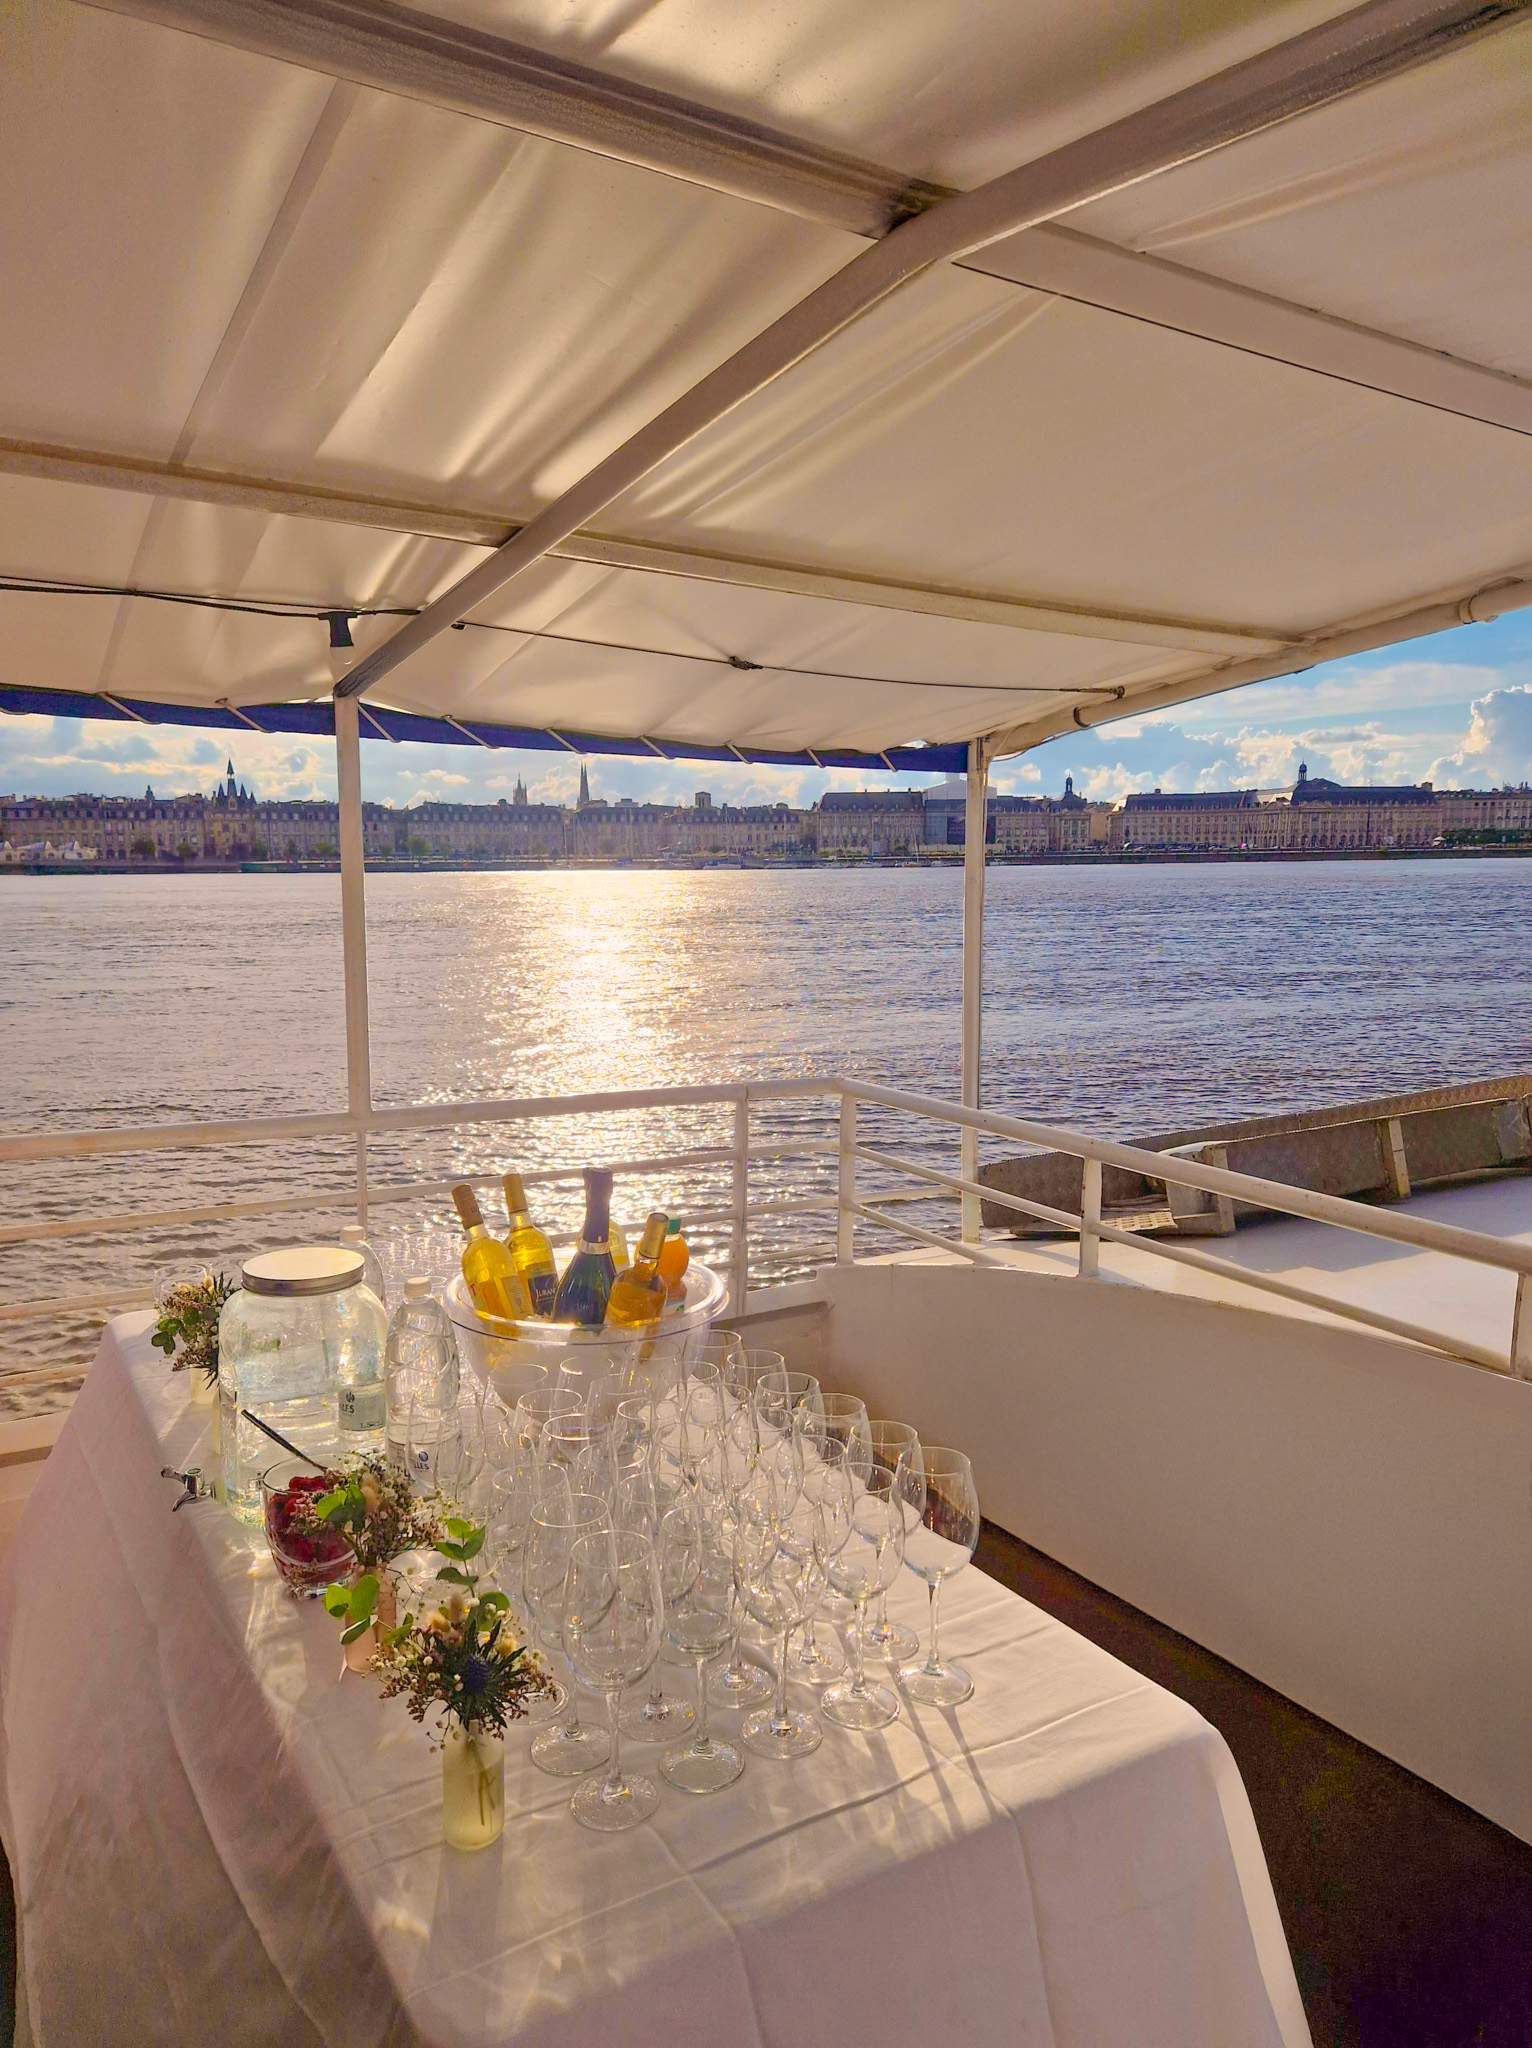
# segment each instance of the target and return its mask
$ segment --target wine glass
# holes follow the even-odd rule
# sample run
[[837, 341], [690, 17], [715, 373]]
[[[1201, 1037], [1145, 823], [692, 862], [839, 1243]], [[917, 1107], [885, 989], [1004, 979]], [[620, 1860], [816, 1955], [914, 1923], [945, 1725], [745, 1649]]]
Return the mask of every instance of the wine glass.
[[832, 1585], [855, 1602], [854, 1677], [830, 1687], [821, 1697], [821, 1711], [838, 1725], [867, 1732], [887, 1725], [898, 1717], [898, 1699], [889, 1688], [866, 1680], [864, 1640], [867, 1603], [874, 1593], [885, 1592], [897, 1575], [903, 1559], [906, 1533], [904, 1503], [894, 1489], [892, 1473], [879, 1472], [860, 1485], [848, 1465], [826, 1467], [816, 1491], [815, 1552]]
[[[921, 1448], [916, 1431], [908, 1424], [874, 1419], [869, 1424], [875, 1468], [893, 1475], [898, 1492], [902, 1465], [914, 1475], [911, 1503], [917, 1512], [923, 1497], [923, 1469]], [[901, 1623], [890, 1621], [887, 1614], [887, 1591], [879, 1593], [876, 1614], [863, 1628], [863, 1640], [868, 1650], [891, 1661], [915, 1657], [920, 1646], [915, 1632]]]
[[916, 1519], [911, 1487], [905, 1486], [906, 1524], [905, 1563], [929, 1585], [931, 1630], [927, 1660], [902, 1666], [897, 1675], [910, 1698], [925, 1705], [953, 1706], [971, 1697], [974, 1688], [969, 1674], [956, 1664], [943, 1664], [939, 1654], [939, 1596], [942, 1582], [969, 1563], [980, 1532], [979, 1502], [969, 1457], [950, 1448], [923, 1447], [923, 1497]]
[[[866, 1407], [858, 1397], [822, 1391], [817, 1409], [805, 1401], [794, 1414], [803, 1445], [805, 1473], [816, 1459], [823, 1462], [828, 1456], [840, 1454], [853, 1478], [864, 1483], [874, 1465]], [[817, 1685], [827, 1684], [843, 1672], [846, 1661], [837, 1638], [821, 1641], [817, 1630], [822, 1610], [849, 1614], [849, 1606], [828, 1581], [826, 1593], [808, 1618], [798, 1648], [790, 1660], [789, 1673], [793, 1679]]]
[[[719, 1447], [724, 1497], [719, 1510], [719, 1529], [732, 1549], [734, 1531], [743, 1515], [770, 1522], [776, 1511], [775, 1485], [769, 1469], [760, 1462], [753, 1406], [738, 1405], [731, 1413]], [[774, 1676], [744, 1656], [742, 1637], [748, 1612], [735, 1584], [732, 1596], [732, 1647], [728, 1663], [709, 1680], [710, 1697], [716, 1705], [735, 1708], [755, 1707], [771, 1697], [775, 1685]]]
[[654, 1544], [648, 1535], [620, 1528], [581, 1535], [571, 1550], [564, 1596], [563, 1641], [577, 1677], [606, 1696], [611, 1731], [608, 1769], [588, 1779], [573, 1795], [570, 1809], [579, 1823], [601, 1832], [635, 1826], [653, 1812], [658, 1802], [658, 1791], [650, 1779], [621, 1771], [619, 1702], [623, 1690], [645, 1678], [658, 1653], [664, 1605]]
[[[710, 1735], [705, 1666], [729, 1644], [734, 1590], [731, 1551], [720, 1525], [696, 1503], [693, 1507], [693, 1525], [685, 1538], [688, 1549], [684, 1588], [672, 1595], [671, 1578], [662, 1565], [662, 1586], [665, 1596], [665, 1632], [674, 1646], [695, 1660], [697, 1715], [695, 1733], [689, 1743], [666, 1751], [659, 1762], [662, 1775], [679, 1789], [698, 1794], [719, 1790], [739, 1777], [745, 1764], [738, 1747]], [[671, 1542], [678, 1540], [678, 1532], [671, 1531]]]
[[[655, 1485], [656, 1519], [651, 1529], [642, 1532], [653, 1535], [662, 1572], [661, 1587], [666, 1600], [681, 1596], [689, 1582], [692, 1503], [687, 1488]], [[652, 1686], [646, 1696], [628, 1706], [621, 1715], [623, 1733], [634, 1742], [661, 1741], [689, 1730], [695, 1718], [691, 1704], [666, 1690], [659, 1668], [657, 1649]]]
[[[523, 1599], [536, 1639], [545, 1653], [561, 1646], [565, 1584], [574, 1547], [585, 1537], [608, 1530], [606, 1505], [597, 1497], [569, 1493], [562, 1487], [542, 1486], [534, 1503], [523, 1553]], [[573, 1687], [567, 1693], [567, 1715], [534, 1738], [530, 1753], [537, 1766], [553, 1776], [581, 1775], [606, 1761], [610, 1745], [604, 1730], [581, 1722]]]
[[764, 1378], [787, 1369], [784, 1355], [773, 1350], [758, 1348], [747, 1348], [742, 1345], [723, 1362], [722, 1383], [726, 1394], [731, 1400], [753, 1411], [756, 1390]]
[[787, 1638], [802, 1616], [799, 1563], [780, 1546], [776, 1520], [745, 1512], [736, 1524], [733, 1560], [735, 1584], [747, 1610], [778, 1639], [777, 1682], [774, 1704], [751, 1713], [741, 1726], [741, 1739], [754, 1753], [785, 1762], [811, 1753], [820, 1746], [824, 1732], [817, 1717], [787, 1708]]

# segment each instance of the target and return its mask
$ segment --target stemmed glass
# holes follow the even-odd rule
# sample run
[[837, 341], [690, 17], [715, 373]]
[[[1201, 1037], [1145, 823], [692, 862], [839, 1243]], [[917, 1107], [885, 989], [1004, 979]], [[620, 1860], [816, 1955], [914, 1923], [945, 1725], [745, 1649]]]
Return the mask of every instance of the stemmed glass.
[[[574, 1548], [585, 1538], [609, 1529], [606, 1507], [598, 1497], [570, 1493], [561, 1485], [543, 1485], [533, 1506], [523, 1556], [523, 1600], [540, 1647], [546, 1652], [562, 1645], [565, 1585]], [[567, 1690], [567, 1717], [541, 1731], [532, 1742], [530, 1753], [536, 1766], [553, 1776], [581, 1775], [605, 1762], [611, 1745], [602, 1729], [580, 1722], [573, 1686]]]
[[577, 1788], [570, 1809], [578, 1822], [598, 1831], [614, 1831], [638, 1824], [656, 1809], [659, 1794], [652, 1781], [640, 1775], [624, 1776], [621, 1769], [619, 1702], [623, 1689], [644, 1679], [658, 1654], [663, 1606], [654, 1542], [645, 1534], [622, 1529], [582, 1534], [570, 1553], [564, 1597], [563, 1640], [576, 1675], [606, 1697], [611, 1731], [608, 1769]]
[[904, 1555], [905, 1535], [904, 1505], [894, 1489], [892, 1473], [878, 1472], [861, 1484], [848, 1465], [826, 1468], [816, 1489], [815, 1552], [833, 1587], [855, 1601], [854, 1676], [826, 1690], [820, 1704], [824, 1715], [843, 1727], [871, 1731], [898, 1718], [898, 1699], [885, 1685], [869, 1683], [865, 1673], [864, 1635], [867, 1603], [873, 1594], [885, 1592], [898, 1573]]
[[743, 1511], [736, 1525], [733, 1560], [735, 1584], [748, 1611], [778, 1638], [776, 1697], [773, 1705], [750, 1714], [740, 1728], [744, 1746], [763, 1756], [784, 1762], [812, 1753], [822, 1742], [823, 1730], [818, 1718], [786, 1707], [787, 1644], [791, 1631], [803, 1617], [800, 1563], [779, 1546], [776, 1518]]
[[[655, 1539], [657, 1561], [661, 1571], [661, 1589], [666, 1602], [685, 1594], [691, 1568], [688, 1540], [692, 1525], [692, 1498], [685, 1488], [655, 1486], [656, 1520], [641, 1531]], [[652, 1685], [648, 1694], [622, 1711], [622, 1730], [631, 1742], [653, 1742], [681, 1734], [692, 1726], [695, 1718], [691, 1704], [665, 1690], [660, 1674], [657, 1652]]]
[[[797, 1410], [797, 1424], [803, 1440], [805, 1473], [831, 1457], [844, 1461], [849, 1473], [863, 1483], [872, 1471], [873, 1458], [866, 1407], [858, 1397], [822, 1391], [817, 1411], [806, 1403]], [[847, 1608], [830, 1581], [825, 1594], [812, 1610], [801, 1635], [799, 1647], [790, 1659], [789, 1674], [795, 1680], [823, 1686], [843, 1673], [846, 1661], [837, 1638], [832, 1635], [827, 1645], [819, 1640], [818, 1627], [821, 1611]], [[811, 1531], [805, 1534], [805, 1543], [812, 1544]]]
[[951, 1707], [969, 1698], [974, 1690], [970, 1675], [957, 1664], [944, 1664], [939, 1657], [939, 1594], [943, 1581], [969, 1563], [980, 1532], [979, 1502], [969, 1457], [951, 1449], [930, 1446], [923, 1448], [924, 1494], [918, 1507], [908, 1482], [904, 1489], [906, 1512], [905, 1563], [929, 1585], [931, 1626], [927, 1660], [902, 1666], [897, 1674], [910, 1698], [923, 1704]]
[[[694, 1660], [696, 1672], [697, 1722], [691, 1742], [664, 1752], [659, 1764], [664, 1777], [679, 1789], [698, 1794], [719, 1790], [740, 1776], [744, 1759], [734, 1744], [714, 1738], [709, 1731], [705, 1668], [709, 1659], [719, 1654], [730, 1641], [733, 1588], [732, 1557], [719, 1524], [707, 1516], [697, 1503], [690, 1529], [661, 1532], [662, 1584], [665, 1595], [665, 1632], [674, 1646]], [[663, 1558], [667, 1537], [671, 1545], [684, 1542], [689, 1550], [684, 1572], [665, 1572]], [[684, 1588], [672, 1595], [671, 1583], [684, 1577]]]
[[[894, 1477], [897, 1491], [902, 1466], [912, 1474], [910, 1501], [917, 1513], [924, 1494], [922, 1453], [917, 1433], [909, 1424], [874, 1419], [869, 1425], [875, 1468]], [[890, 1621], [887, 1612], [887, 1590], [878, 1595], [876, 1616], [864, 1625], [861, 1636], [867, 1649], [892, 1661], [916, 1656], [920, 1643], [915, 1632], [901, 1623]]]
[[[755, 1497], [766, 1517], [775, 1512], [775, 1487], [768, 1470], [759, 1460], [759, 1440], [753, 1398], [747, 1401], [736, 1398], [717, 1443], [717, 1472], [704, 1464], [698, 1481], [705, 1494], [714, 1480], [722, 1496], [716, 1509], [721, 1536], [732, 1552], [734, 1533], [745, 1504]], [[736, 1585], [732, 1589], [732, 1645], [728, 1663], [711, 1677], [707, 1688], [714, 1705], [743, 1709], [757, 1706], [772, 1696], [776, 1682], [770, 1673], [745, 1658], [741, 1639], [748, 1612]]]

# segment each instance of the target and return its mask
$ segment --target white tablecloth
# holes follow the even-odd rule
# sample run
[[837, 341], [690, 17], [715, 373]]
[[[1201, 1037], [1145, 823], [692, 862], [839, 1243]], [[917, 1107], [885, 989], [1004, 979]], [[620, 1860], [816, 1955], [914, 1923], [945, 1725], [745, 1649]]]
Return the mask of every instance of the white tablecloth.
[[[367, 1678], [340, 1677], [336, 1630], [318, 1605], [286, 1596], [260, 1544], [212, 1502], [173, 1513], [161, 1464], [213, 1463], [210, 1419], [147, 1343], [147, 1316], [115, 1321], [29, 1505], [0, 1585], [4, 1766], [0, 1821], [16, 1881], [29, 2024], [43, 2048], [110, 2042], [535, 2044], [535, 2048], [784, 2048], [1021, 2044], [1029, 2048], [1293, 2048], [1309, 2039], [1249, 1803], [1224, 1742], [1195, 1712], [972, 1569], [945, 1590], [943, 1644], [974, 1672], [976, 1697], [954, 1713], [904, 1707], [899, 1723], [870, 1739], [829, 1728], [819, 1753], [790, 1767], [752, 1758], [734, 1788], [699, 1800], [664, 1789], [656, 1817], [624, 1836], [593, 1837], [568, 1814], [569, 1788], [531, 1766], [522, 1729], [507, 1744], [507, 1827], [500, 1847], [469, 1856], [442, 1847], [439, 1764], [421, 1730]], [[907, 1574], [892, 1610], [922, 1626], [925, 1593]]]

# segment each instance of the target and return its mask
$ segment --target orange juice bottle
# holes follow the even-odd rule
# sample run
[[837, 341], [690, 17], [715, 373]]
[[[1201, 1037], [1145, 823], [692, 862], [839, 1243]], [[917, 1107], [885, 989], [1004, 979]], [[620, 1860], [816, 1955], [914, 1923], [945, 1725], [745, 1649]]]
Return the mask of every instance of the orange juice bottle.
[[681, 1232], [680, 1219], [672, 1218], [669, 1223], [666, 1238], [658, 1260], [658, 1272], [666, 1284], [667, 1301], [674, 1302], [684, 1296], [684, 1276], [689, 1264], [689, 1248]]

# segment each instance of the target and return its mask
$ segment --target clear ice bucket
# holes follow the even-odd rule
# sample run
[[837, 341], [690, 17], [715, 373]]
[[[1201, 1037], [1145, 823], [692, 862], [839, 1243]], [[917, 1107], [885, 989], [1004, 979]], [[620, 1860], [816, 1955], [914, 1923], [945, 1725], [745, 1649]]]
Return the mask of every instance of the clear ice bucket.
[[717, 1272], [693, 1259], [687, 1270], [683, 1299], [667, 1308], [656, 1330], [644, 1334], [535, 1319], [512, 1323], [480, 1314], [472, 1305], [461, 1273], [450, 1281], [441, 1297], [457, 1338], [461, 1364], [489, 1383], [508, 1407], [542, 1376], [535, 1368], [546, 1368], [550, 1381], [566, 1359], [577, 1361], [586, 1373], [642, 1371], [675, 1380], [697, 1355], [728, 1301], [727, 1284]]

